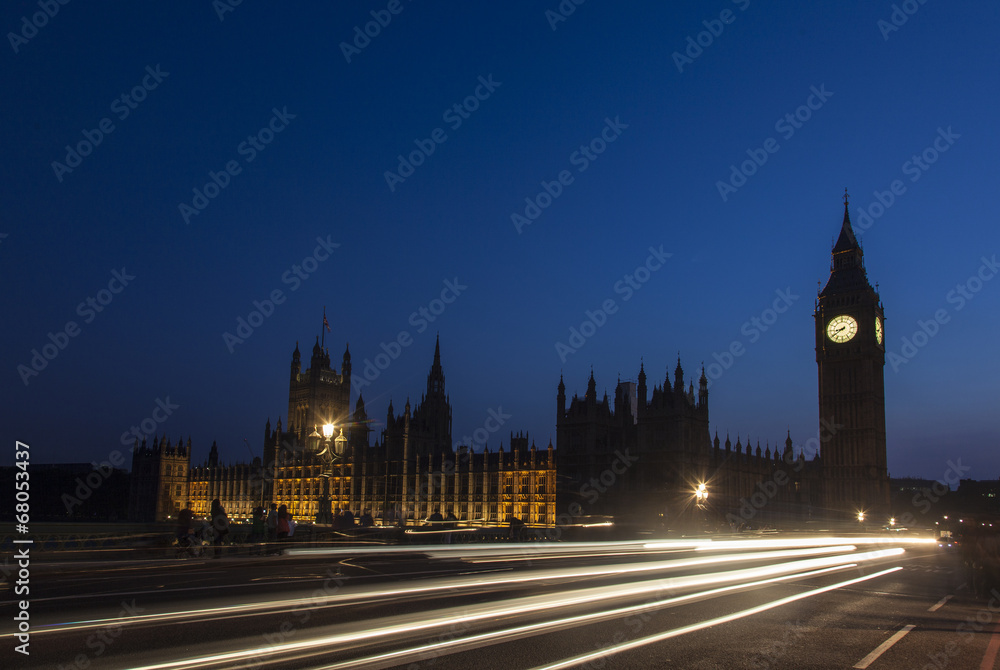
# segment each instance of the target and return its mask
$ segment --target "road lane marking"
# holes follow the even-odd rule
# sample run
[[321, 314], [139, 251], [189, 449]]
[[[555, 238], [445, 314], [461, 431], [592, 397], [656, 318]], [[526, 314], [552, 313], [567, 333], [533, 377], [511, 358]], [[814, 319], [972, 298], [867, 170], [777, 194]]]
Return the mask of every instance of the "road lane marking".
[[734, 621], [800, 600], [843, 588], [854, 584], [884, 576], [903, 569], [897, 566], [879, 572], [842, 582], [837, 583], [765, 603], [761, 605], [722, 616], [627, 642], [559, 661], [553, 664], [536, 667], [531, 670], [562, 670], [626, 651], [718, 625]]
[[884, 642], [866, 657], [852, 667], [856, 670], [865, 670], [884, 653], [907, 634], [916, 627], [913, 625], [907, 625]]
[[1000, 651], [1000, 624], [998, 624], [994, 631], [987, 648], [986, 653], [980, 666], [980, 670], [993, 670], [998, 651]]
[[952, 595], [947, 595], [934, 605], [927, 610], [929, 612], [934, 612], [941, 608], [947, 601], [953, 597]]

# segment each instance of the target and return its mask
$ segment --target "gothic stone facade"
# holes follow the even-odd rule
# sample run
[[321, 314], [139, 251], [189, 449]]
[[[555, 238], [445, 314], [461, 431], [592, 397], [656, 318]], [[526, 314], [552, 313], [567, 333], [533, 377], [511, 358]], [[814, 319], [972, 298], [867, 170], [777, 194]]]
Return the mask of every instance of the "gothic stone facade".
[[819, 462], [794, 453], [790, 433], [783, 446], [738, 441], [733, 445], [728, 435], [724, 443], [709, 434], [707, 378], [702, 368], [697, 394], [691, 380], [685, 390], [683, 369], [678, 359], [672, 386], [668, 375], [662, 385], [654, 385], [650, 396], [644, 367], [641, 363], [637, 383], [618, 382], [613, 407], [606, 394], [598, 402], [593, 372], [583, 398], [574, 396], [567, 407], [564, 381], [560, 379], [557, 395], [557, 442], [560, 466], [559, 510], [574, 510], [576, 516], [614, 516], [618, 521], [670, 526], [705, 514], [697, 512], [697, 489], [703, 483], [709, 496], [705, 509], [718, 521], [755, 525], [780, 522], [795, 516], [807, 516], [821, 504]]
[[[298, 520], [314, 520], [327, 498], [331, 508], [349, 509], [356, 515], [367, 511], [383, 523], [415, 522], [436, 513], [453, 514], [460, 520], [497, 524], [516, 516], [528, 525], [551, 525], [555, 518], [556, 462], [553, 444], [539, 450], [526, 435], [512, 433], [507, 448], [477, 452], [451, 443], [452, 412], [441, 363], [440, 346], [437, 342], [424, 396], [413, 410], [408, 402], [398, 416], [390, 402], [380, 439], [369, 443], [375, 424], [369, 418], [360, 393], [353, 413], [349, 413], [351, 367], [349, 351], [345, 350], [340, 373], [331, 367], [329, 353], [316, 342], [308, 370], [302, 371], [298, 345], [293, 351], [289, 384], [289, 415], [295, 422], [284, 428], [280, 418], [273, 429], [268, 419], [263, 435], [263, 458], [250, 463], [220, 464], [215, 443], [204, 465], [190, 467], [191, 445], [171, 447], [165, 437], [151, 446], [137, 445], [133, 456], [132, 517], [138, 519], [160, 520], [175, 516], [188, 503], [196, 515], [208, 514], [211, 501], [217, 497], [233, 518], [247, 518], [258, 504], [283, 503]], [[325, 443], [312, 435], [327, 422], [335, 425], [338, 436], [342, 428], [346, 446], [343, 456], [330, 464], [320, 455]]]
[[707, 381], [703, 367], [696, 392], [693, 379], [686, 384], [679, 358], [672, 385], [669, 375], [648, 394], [646, 372], [641, 364], [636, 384], [618, 382], [613, 407], [606, 394], [599, 402], [592, 372], [584, 397], [573, 397], [568, 407], [562, 378], [557, 390], [557, 451], [560, 461], [559, 510], [573, 508], [587, 514], [606, 514], [645, 521], [688, 515], [697, 504], [696, 489], [704, 483], [709, 496], [707, 507], [732, 522], [758, 524], [820, 515], [846, 521], [863, 511], [871, 520], [888, 518], [889, 496], [885, 430], [884, 369], [884, 315], [881, 299], [866, 277], [862, 250], [850, 223], [846, 200], [840, 235], [832, 250], [830, 278], [817, 298], [815, 314], [820, 430], [796, 453], [789, 433], [783, 445], [737, 440], [710, 438]]
[[[246, 516], [258, 503], [283, 502], [298, 519], [314, 518], [328, 489], [331, 506], [369, 513], [387, 523], [425, 518], [436, 512], [464, 519], [498, 523], [515, 516], [533, 525], [550, 525], [588, 514], [670, 522], [696, 506], [695, 490], [705, 483], [709, 496], [708, 506], [731, 521], [757, 524], [821, 514], [847, 518], [862, 510], [876, 518], [888, 509], [884, 388], [884, 315], [881, 300], [866, 278], [861, 248], [851, 227], [846, 202], [840, 235], [832, 250], [830, 279], [816, 299], [816, 354], [819, 377], [820, 436], [805, 442], [810, 458], [794, 451], [790, 434], [783, 445], [710, 437], [707, 380], [703, 368], [696, 393], [694, 379], [686, 383], [680, 359], [671, 377], [649, 389], [643, 364], [636, 383], [618, 382], [614, 400], [598, 399], [592, 373], [584, 396], [567, 401], [563, 379], [557, 388], [557, 448], [537, 449], [524, 435], [512, 436], [507, 449], [477, 453], [451, 444], [452, 417], [437, 343], [425, 393], [413, 410], [408, 402], [398, 416], [390, 403], [380, 439], [369, 443], [374, 427], [360, 395], [352, 414], [349, 410], [351, 367], [349, 351], [345, 350], [340, 373], [332, 368], [329, 353], [316, 341], [308, 369], [303, 371], [298, 345], [293, 353], [289, 383], [288, 428], [265, 426], [262, 461], [220, 465], [215, 444], [205, 464], [191, 468], [191, 443], [171, 445], [165, 437], [134, 448], [130, 509], [133, 518], [168, 518], [190, 502], [196, 514], [207, 514], [210, 501], [217, 497], [234, 517]], [[344, 429], [346, 454], [331, 466], [319, 456], [324, 446], [310, 435], [326, 422]]]

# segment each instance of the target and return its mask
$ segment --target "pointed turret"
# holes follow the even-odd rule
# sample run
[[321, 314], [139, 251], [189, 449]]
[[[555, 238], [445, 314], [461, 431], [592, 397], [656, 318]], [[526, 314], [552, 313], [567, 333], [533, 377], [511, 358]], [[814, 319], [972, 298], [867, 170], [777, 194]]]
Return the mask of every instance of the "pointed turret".
[[588, 382], [586, 400], [589, 402], [596, 402], [596, 382], [594, 376], [593, 369], [591, 366], [591, 373]]
[[860, 251], [860, 246], [855, 234], [849, 217], [848, 200], [845, 192], [844, 214], [841, 231], [832, 251], [835, 254], [840, 252], [849, 251], [856, 249]]
[[674, 392], [678, 394], [683, 394], [683, 369], [681, 365], [680, 355], [678, 352], [677, 363], [674, 373]]
[[301, 372], [301, 357], [298, 344], [297, 340], [295, 350], [293, 351], [291, 365], [291, 375], [293, 379]]
[[317, 336], [312, 352], [310, 363], [310, 368], [309, 372], [311, 376], [319, 376], [324, 363], [324, 353], [319, 342], [319, 336]]
[[427, 379], [427, 388], [426, 397], [444, 396], [445, 380], [441, 363], [439, 336], [436, 339], [434, 356], [432, 366]]
[[699, 399], [698, 403], [700, 408], [707, 409], [708, 403], [708, 381], [705, 370], [704, 364], [702, 362], [701, 375], [699, 381]]
[[644, 416], [647, 402], [647, 380], [642, 359], [641, 358], [640, 369], [638, 376], [637, 391], [637, 404], [636, 411], [637, 417]]
[[351, 362], [351, 356], [349, 350], [349, 342], [345, 347], [345, 351], [343, 355], [341, 375], [343, 383], [348, 383], [351, 378], [352, 369]]
[[557, 421], [565, 415], [566, 409], [566, 405], [565, 386], [562, 374], [560, 374], [560, 380], [557, 389]]
[[847, 194], [845, 193], [844, 216], [840, 233], [831, 253], [831, 276], [819, 296], [824, 296], [830, 293], [840, 293], [857, 290], [871, 290], [863, 263], [863, 251], [853, 230], [849, 215]]
[[357, 400], [352, 422], [349, 428], [349, 441], [357, 454], [359, 450], [368, 446], [370, 429], [368, 418], [363, 398], [363, 394], [359, 391], [359, 396]]

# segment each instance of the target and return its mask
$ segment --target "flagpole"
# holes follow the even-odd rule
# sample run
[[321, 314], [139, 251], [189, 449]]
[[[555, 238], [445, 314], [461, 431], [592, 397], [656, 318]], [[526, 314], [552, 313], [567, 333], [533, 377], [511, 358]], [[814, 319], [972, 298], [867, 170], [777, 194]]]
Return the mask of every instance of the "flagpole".
[[323, 311], [323, 321], [321, 325], [321, 349], [324, 348], [325, 342], [325, 325], [327, 321], [325, 313], [325, 305]]

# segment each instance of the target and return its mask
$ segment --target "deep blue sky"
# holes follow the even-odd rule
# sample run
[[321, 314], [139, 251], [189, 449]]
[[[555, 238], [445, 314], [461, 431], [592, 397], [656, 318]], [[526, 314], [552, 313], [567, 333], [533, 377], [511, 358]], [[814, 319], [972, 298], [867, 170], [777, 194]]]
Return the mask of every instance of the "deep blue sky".
[[[1000, 281], [989, 281], [961, 308], [947, 297], [1000, 251], [996, 212], [999, 6], [978, 2], [926, 2], [895, 32], [879, 29], [894, 11], [890, 2], [771, 3], [722, 0], [628, 6], [591, 0], [553, 28], [545, 13], [559, 3], [431, 3], [402, 1], [400, 13], [348, 63], [340, 46], [388, 3], [243, 3], [220, 19], [212, 4], [65, 5], [24, 44], [0, 46], [3, 127], [0, 260], [3, 295], [3, 441], [30, 443], [35, 462], [101, 460], [120, 445], [120, 434], [151, 416], [159, 398], [178, 406], [156, 431], [193, 440], [197, 463], [216, 439], [225, 460], [246, 459], [245, 435], [259, 455], [263, 425], [287, 411], [288, 365], [297, 340], [307, 359], [326, 305], [333, 331], [325, 337], [336, 367], [349, 341], [356, 374], [403, 330], [414, 341], [363, 393], [371, 416], [382, 420], [391, 397], [397, 409], [423, 392], [438, 331], [457, 440], [483, 426], [492, 408], [510, 416], [489, 447], [524, 429], [542, 446], [554, 439], [555, 389], [563, 371], [569, 395], [584, 393], [592, 365], [600, 393], [637, 374], [641, 357], [652, 385], [674, 369], [678, 350], [688, 378], [737, 340], [747, 351], [711, 386], [711, 430], [775, 443], [790, 429], [797, 444], [816, 434], [818, 409], [812, 310], [818, 281], [825, 281], [848, 187], [855, 221], [897, 179], [906, 188], [862, 236], [869, 277], [881, 287], [889, 353], [941, 309], [949, 319], [905, 364], [885, 367], [890, 474], [942, 477], [949, 459], [961, 458], [976, 479], [1000, 476], [998, 436]], [[287, 298], [232, 354], [222, 336], [276, 288]], [[580, 350], [561, 360], [555, 346], [608, 298], [619, 308]], [[390, 191], [384, 173], [439, 127], [447, 137], [411, 176]], [[17, 369], [72, 320], [81, 330], [26, 387]], [[574, 179], [534, 222], [518, 232], [510, 218], [565, 169]], [[778, 148], [745, 184], [723, 199], [716, 184], [771, 137]], [[178, 209], [232, 160], [240, 173], [187, 224]], [[53, 165], [107, 117], [115, 127], [78, 167], [57, 177]], [[727, 8], [733, 20], [680, 73], [673, 57]], [[671, 256], [628, 301], [614, 287], [661, 246]], [[468, 288], [422, 333], [410, 318], [456, 279]], [[754, 343], [744, 326], [787, 289], [799, 299]], [[340, 244], [295, 291], [282, 275], [314, 252], [317, 236]], [[250, 163], [239, 145], [270, 123], [275, 107], [295, 116]], [[480, 77], [500, 83], [456, 130], [443, 113], [476, 91]], [[76, 310], [123, 269], [136, 277], [99, 314]], [[607, 118], [628, 125], [587, 168], [573, 153], [601, 134]], [[808, 102], [813, 87], [832, 93], [791, 136], [775, 123]], [[166, 75], [123, 120], [121, 98], [158, 67]], [[36, 3], [7, 2], [0, 13], [3, 33], [20, 32]], [[925, 170], [904, 165], [940, 135], [952, 129], [947, 151]]]

